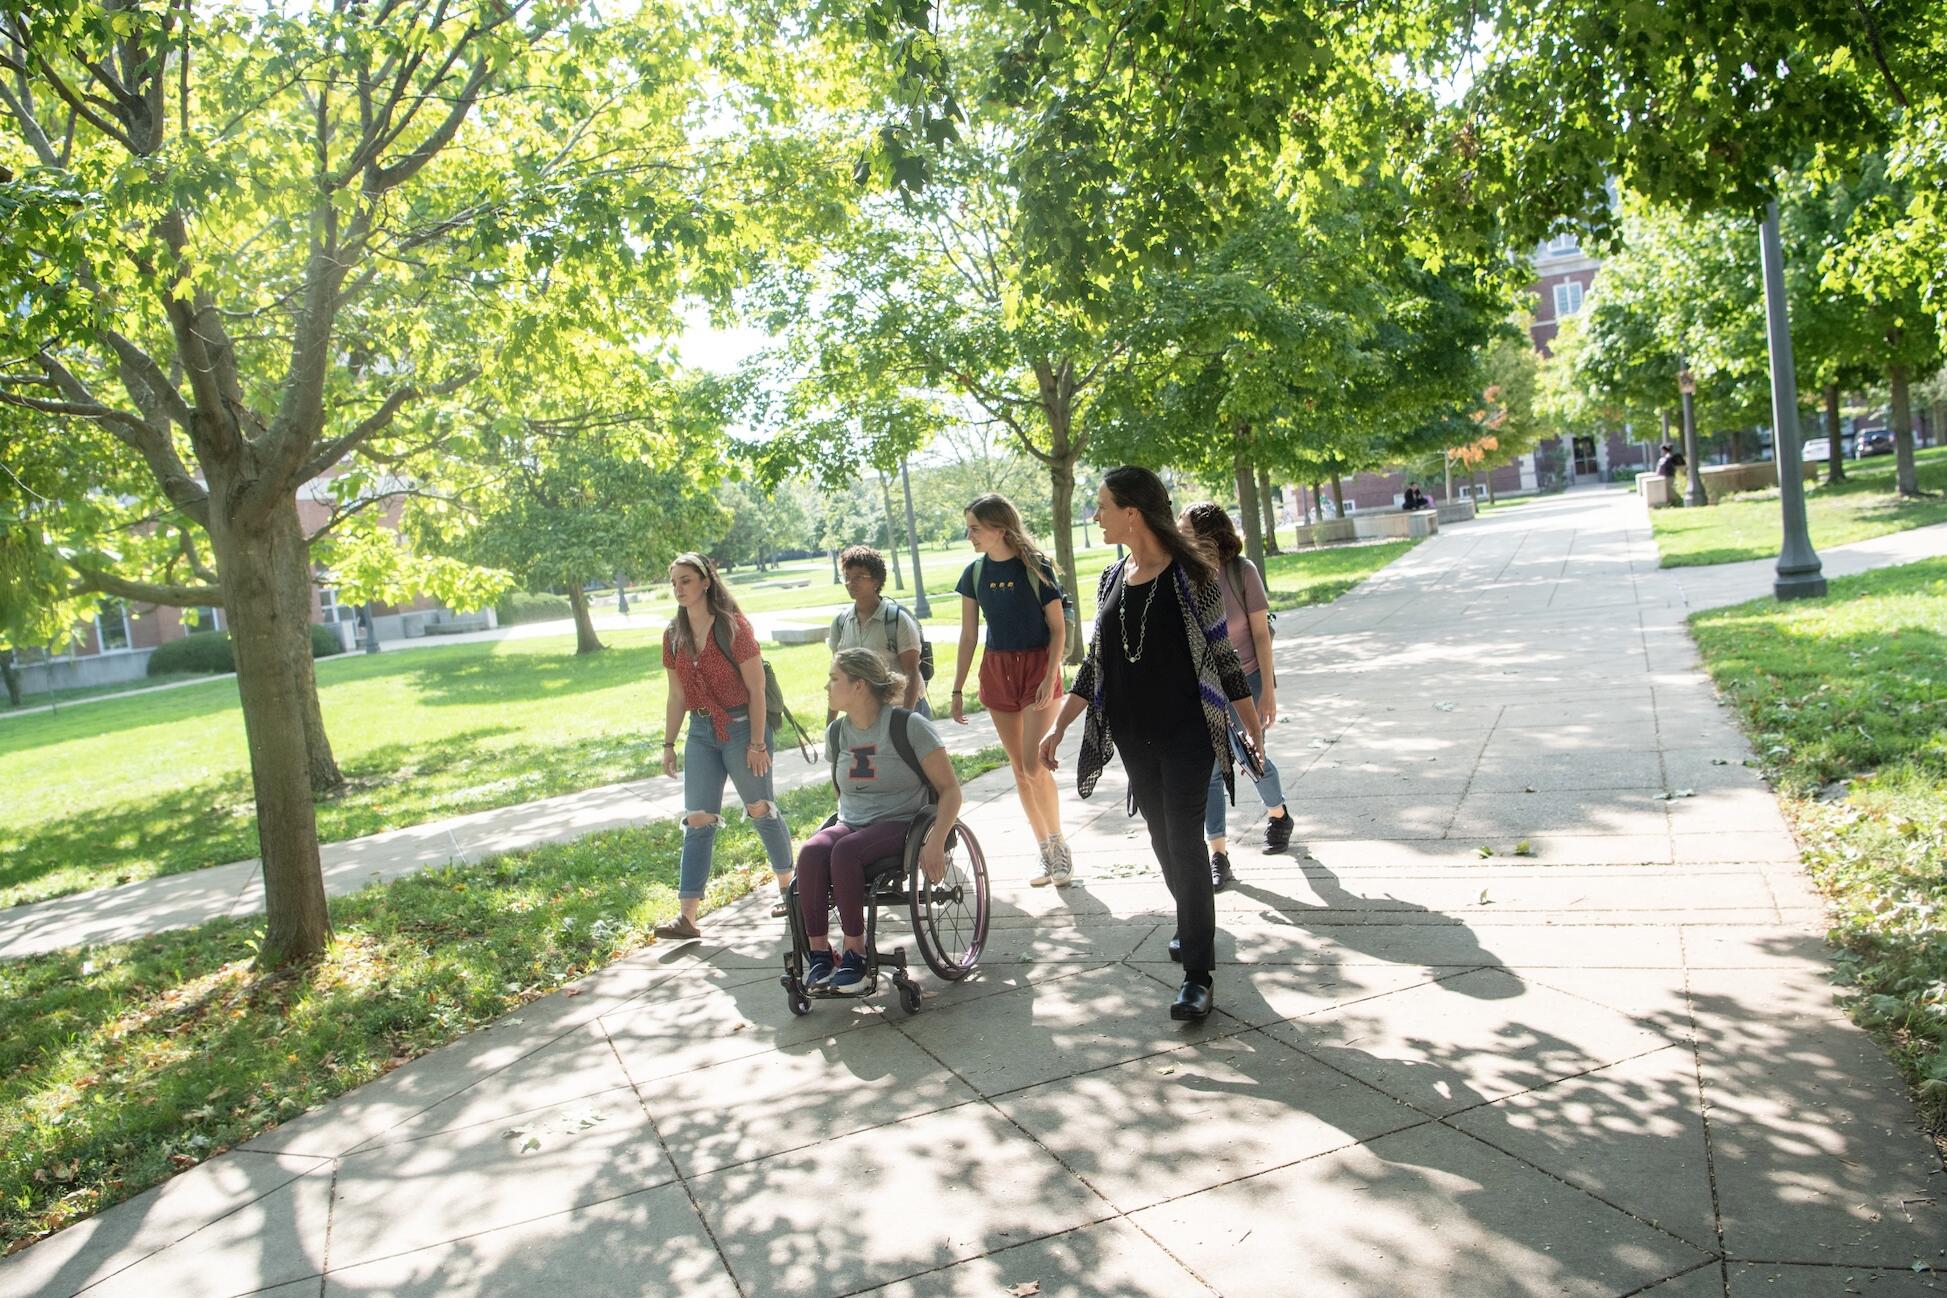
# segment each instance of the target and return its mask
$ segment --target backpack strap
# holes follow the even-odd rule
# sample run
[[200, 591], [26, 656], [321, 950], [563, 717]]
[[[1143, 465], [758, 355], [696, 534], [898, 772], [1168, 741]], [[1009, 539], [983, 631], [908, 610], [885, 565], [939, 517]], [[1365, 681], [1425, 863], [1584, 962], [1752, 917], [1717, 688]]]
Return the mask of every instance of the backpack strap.
[[889, 736], [898, 755], [927, 788], [931, 799], [937, 802], [939, 794], [926, 773], [912, 745], [909, 727], [915, 713], [902, 707], [891, 708], [892, 718], [889, 728]]
[[712, 639], [724, 657], [733, 667], [737, 665], [733, 650], [734, 646], [734, 632], [726, 616], [718, 615], [713, 617], [712, 628]]
[[830, 778], [835, 794], [840, 791], [838, 776], [838, 758], [840, 726], [843, 718], [835, 718], [828, 726], [826, 734], [826, 749], [830, 764]]

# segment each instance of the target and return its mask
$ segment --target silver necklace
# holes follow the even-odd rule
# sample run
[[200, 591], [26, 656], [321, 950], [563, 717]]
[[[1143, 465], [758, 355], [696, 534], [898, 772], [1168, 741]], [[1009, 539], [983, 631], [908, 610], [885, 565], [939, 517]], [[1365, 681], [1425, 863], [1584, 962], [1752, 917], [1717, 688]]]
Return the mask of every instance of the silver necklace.
[[1139, 622], [1139, 630], [1135, 648], [1131, 648], [1128, 640], [1126, 622], [1126, 610], [1132, 587], [1125, 582], [1118, 603], [1118, 624], [1125, 661], [1131, 665], [1140, 662], [1144, 651], [1149, 614], [1155, 602], [1153, 586], [1157, 578], [1153, 577], [1147, 584], [1150, 588]]

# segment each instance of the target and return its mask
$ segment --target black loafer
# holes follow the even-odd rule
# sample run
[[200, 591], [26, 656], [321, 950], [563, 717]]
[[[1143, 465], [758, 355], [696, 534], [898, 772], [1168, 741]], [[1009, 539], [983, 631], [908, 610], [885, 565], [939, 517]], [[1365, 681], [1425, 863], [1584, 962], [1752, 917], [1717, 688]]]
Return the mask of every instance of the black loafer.
[[1185, 979], [1171, 1007], [1170, 1015], [1173, 1020], [1184, 1021], [1200, 1021], [1207, 1018], [1214, 1006], [1213, 987]]
[[1179, 937], [1173, 936], [1168, 942], [1168, 953], [1171, 960], [1178, 963], [1182, 962], [1181, 942]]

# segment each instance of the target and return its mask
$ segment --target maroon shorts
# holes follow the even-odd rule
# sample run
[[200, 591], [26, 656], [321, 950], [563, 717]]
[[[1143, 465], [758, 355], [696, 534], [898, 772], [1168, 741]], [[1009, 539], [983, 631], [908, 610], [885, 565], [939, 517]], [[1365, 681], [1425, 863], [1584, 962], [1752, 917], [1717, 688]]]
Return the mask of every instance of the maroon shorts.
[[1024, 651], [985, 651], [979, 674], [979, 698], [989, 712], [1017, 713], [1028, 710], [1048, 673], [1048, 647]]

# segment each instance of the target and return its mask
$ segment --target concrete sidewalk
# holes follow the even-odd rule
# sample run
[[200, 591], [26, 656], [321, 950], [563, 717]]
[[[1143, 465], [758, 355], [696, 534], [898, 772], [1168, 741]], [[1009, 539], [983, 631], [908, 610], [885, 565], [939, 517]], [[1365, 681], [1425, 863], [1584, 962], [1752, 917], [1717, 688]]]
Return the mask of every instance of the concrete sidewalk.
[[[1091, 802], [1065, 801], [1083, 880], [1062, 892], [1024, 887], [1032, 855], [1001, 771], [977, 781], [966, 818], [988, 846], [997, 913], [980, 972], [906, 1016], [887, 997], [792, 1018], [775, 977], [781, 936], [757, 897], [717, 916], [705, 943], [652, 949], [1, 1263], [0, 1294], [380, 1294], [991, 1295], [1014, 1291], [1126, 1298], [1424, 1294], [1689, 1298], [1933, 1293], [1947, 1259], [1942, 1167], [1882, 1053], [1832, 1005], [1819, 908], [1773, 798], [1744, 761], [1750, 750], [1713, 698], [1682, 624], [1700, 588], [1655, 564], [1640, 503], [1617, 491], [1540, 503], [1439, 534], [1335, 605], [1281, 617], [1278, 668], [1286, 717], [1271, 739], [1307, 851], [1273, 859], [1239, 846], [1239, 887], [1220, 895], [1219, 1013], [1201, 1027], [1169, 1022], [1168, 901], [1114, 767]], [[1763, 592], [1763, 566], [1714, 578], [1713, 600]], [[1247, 804], [1231, 816], [1239, 845], [1255, 837], [1261, 812]]]

